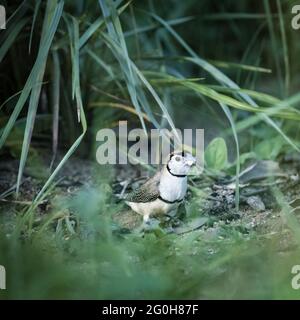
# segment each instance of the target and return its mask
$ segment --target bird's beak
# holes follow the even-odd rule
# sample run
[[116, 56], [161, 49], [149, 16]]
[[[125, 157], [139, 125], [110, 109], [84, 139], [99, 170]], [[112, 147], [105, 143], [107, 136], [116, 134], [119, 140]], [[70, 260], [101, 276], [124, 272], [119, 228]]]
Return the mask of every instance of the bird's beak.
[[190, 159], [192, 160], [187, 160], [186, 162], [188, 166], [193, 167], [191, 166], [195, 165], [196, 161], [195, 159]]

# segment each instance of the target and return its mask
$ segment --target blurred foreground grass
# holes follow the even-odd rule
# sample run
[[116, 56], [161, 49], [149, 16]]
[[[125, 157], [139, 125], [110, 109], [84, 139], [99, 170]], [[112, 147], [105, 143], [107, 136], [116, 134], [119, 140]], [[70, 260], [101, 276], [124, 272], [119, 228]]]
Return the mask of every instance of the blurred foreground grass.
[[[109, 216], [118, 208], [111, 205], [110, 196], [104, 185], [101, 190], [81, 190], [70, 202], [64, 201], [64, 209], [76, 207], [76, 212], [73, 220], [79, 223], [73, 228], [69, 229], [62, 208], [60, 220], [49, 221], [47, 217], [27, 240], [28, 231], [17, 218], [12, 219], [9, 224], [20, 226], [19, 235], [15, 230], [6, 233], [1, 224], [1, 238], [0, 242], [1, 262], [7, 269], [7, 290], [0, 293], [1, 298], [8, 299], [16, 298], [31, 299], [65, 298], [76, 299], [155, 299], [187, 298], [196, 299], [282, 299], [299, 298], [298, 292], [291, 287], [291, 267], [299, 262], [299, 249], [294, 246], [288, 250], [280, 250], [281, 242], [285, 240], [284, 232], [278, 237], [270, 235], [261, 236], [254, 231], [247, 232], [241, 231], [239, 227], [226, 223], [204, 230], [198, 230], [179, 236], [175, 234], [162, 235], [146, 234], [144, 238], [134, 234], [116, 233]], [[58, 216], [56, 209], [49, 217]]]

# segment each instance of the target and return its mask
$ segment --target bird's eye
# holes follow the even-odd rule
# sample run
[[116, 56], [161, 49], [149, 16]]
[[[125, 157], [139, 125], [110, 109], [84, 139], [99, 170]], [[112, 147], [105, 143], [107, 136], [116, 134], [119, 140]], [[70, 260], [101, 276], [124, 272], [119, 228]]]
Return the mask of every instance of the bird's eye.
[[182, 159], [178, 156], [174, 158], [176, 159], [175, 160], [178, 162]]

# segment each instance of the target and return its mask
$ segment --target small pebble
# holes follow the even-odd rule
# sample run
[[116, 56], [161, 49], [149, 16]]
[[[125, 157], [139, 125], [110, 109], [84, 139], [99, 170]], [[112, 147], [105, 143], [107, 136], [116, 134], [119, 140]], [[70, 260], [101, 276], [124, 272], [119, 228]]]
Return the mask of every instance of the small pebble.
[[246, 202], [251, 208], [259, 212], [265, 210], [265, 205], [261, 199], [260, 197], [256, 196], [252, 196], [248, 198], [247, 198]]

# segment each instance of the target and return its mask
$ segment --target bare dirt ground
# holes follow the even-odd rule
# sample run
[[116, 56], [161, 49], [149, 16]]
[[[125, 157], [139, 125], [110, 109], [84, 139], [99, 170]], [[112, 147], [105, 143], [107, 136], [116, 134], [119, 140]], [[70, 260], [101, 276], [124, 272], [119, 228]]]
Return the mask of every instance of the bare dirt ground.
[[[277, 198], [278, 194], [274, 193], [274, 188], [282, 194], [288, 209], [297, 220], [300, 212], [300, 182], [298, 174], [300, 167], [300, 158], [292, 156], [283, 157], [280, 164], [273, 162], [259, 162], [249, 165], [240, 176], [240, 208], [236, 212], [235, 205], [235, 185], [232, 177], [213, 177], [205, 173], [200, 177], [192, 178], [190, 182], [190, 189], [186, 200], [175, 219], [162, 219], [162, 230], [169, 232], [175, 232], [181, 235], [200, 229], [208, 234], [216, 231], [223, 224], [229, 225], [243, 233], [248, 233], [254, 231], [259, 235], [265, 238], [280, 237], [280, 250], [287, 250], [295, 246], [290, 238], [290, 232], [285, 223], [284, 213]], [[40, 176], [40, 169], [35, 172], [32, 167], [26, 170], [20, 190], [20, 195], [16, 201], [14, 191], [18, 169], [18, 161], [13, 159], [7, 160], [1, 159], [0, 164], [0, 206], [7, 212], [17, 213], [20, 206], [29, 205], [42, 186], [44, 181]], [[79, 189], [86, 187], [97, 186], [99, 179], [95, 179], [97, 168], [94, 162], [73, 157], [63, 168], [57, 178], [56, 186], [38, 207], [38, 213], [42, 215], [46, 214], [52, 209], [53, 201], [57, 195], [64, 195], [71, 198]], [[126, 193], [139, 186], [150, 175], [147, 171], [133, 166], [125, 167], [119, 167], [115, 168], [116, 179], [112, 182], [113, 201], [122, 205], [122, 199]], [[131, 232], [141, 224], [141, 217], [127, 208], [125, 203], [120, 210], [114, 214], [113, 219], [120, 229]], [[45, 164], [50, 163], [47, 158]]]

